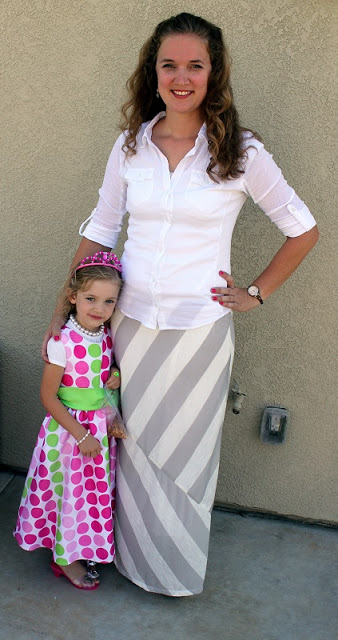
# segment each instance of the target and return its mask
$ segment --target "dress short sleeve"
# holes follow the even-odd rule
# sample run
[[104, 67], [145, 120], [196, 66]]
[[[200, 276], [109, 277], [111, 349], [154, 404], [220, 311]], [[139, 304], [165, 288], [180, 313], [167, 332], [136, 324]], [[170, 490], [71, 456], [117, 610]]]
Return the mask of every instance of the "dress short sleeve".
[[50, 364], [51, 363], [65, 368], [67, 363], [66, 354], [64, 344], [60, 341], [56, 341], [51, 337], [47, 344], [47, 353]]

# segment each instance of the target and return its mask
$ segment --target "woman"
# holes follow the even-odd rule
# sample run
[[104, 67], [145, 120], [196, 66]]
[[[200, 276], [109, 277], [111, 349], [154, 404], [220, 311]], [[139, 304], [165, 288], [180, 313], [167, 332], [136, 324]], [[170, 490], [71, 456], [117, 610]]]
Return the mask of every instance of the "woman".
[[[217, 479], [221, 434], [233, 357], [232, 311], [248, 311], [257, 307], [289, 277], [317, 241], [318, 233], [313, 216], [287, 183], [272, 158], [251, 131], [240, 129], [229, 78], [229, 58], [219, 28], [191, 14], [183, 13], [159, 24], [141, 51], [139, 63], [129, 81], [130, 99], [124, 106], [124, 133], [118, 138], [108, 162], [99, 201], [86, 228], [73, 264], [86, 255], [115, 246], [125, 212], [130, 212], [127, 240], [122, 258], [124, 286], [112, 324], [116, 362], [121, 370], [122, 409], [128, 432], [127, 440], [119, 442], [119, 456], [117, 469], [116, 562], [119, 571], [146, 590], [177, 596], [196, 594], [203, 590], [209, 539], [210, 519]], [[287, 239], [265, 270], [245, 288], [236, 287], [230, 272], [230, 247], [233, 228], [240, 210], [248, 194], [285, 234]], [[57, 308], [48, 333], [57, 337], [63, 320]]]

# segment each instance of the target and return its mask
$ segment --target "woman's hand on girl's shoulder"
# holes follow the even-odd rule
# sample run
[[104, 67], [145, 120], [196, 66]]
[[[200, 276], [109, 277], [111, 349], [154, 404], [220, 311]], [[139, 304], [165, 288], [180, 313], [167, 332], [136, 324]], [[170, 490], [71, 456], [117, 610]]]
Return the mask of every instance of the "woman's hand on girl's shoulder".
[[43, 360], [48, 364], [49, 362], [47, 351], [47, 345], [50, 338], [53, 337], [56, 341], [60, 340], [61, 333], [61, 329], [65, 322], [65, 319], [63, 315], [58, 314], [54, 315], [43, 337], [43, 340], [41, 348], [41, 355]]

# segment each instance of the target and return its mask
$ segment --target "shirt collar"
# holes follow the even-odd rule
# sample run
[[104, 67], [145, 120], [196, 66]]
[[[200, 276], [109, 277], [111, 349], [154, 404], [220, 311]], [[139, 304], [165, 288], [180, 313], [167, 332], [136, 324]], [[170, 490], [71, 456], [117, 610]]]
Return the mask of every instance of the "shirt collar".
[[[146, 125], [142, 135], [140, 147], [144, 147], [147, 142], [151, 143], [152, 130], [155, 125], [161, 118], [165, 117], [166, 113], [165, 111], [161, 111], [148, 123]], [[197, 136], [196, 141], [195, 148], [199, 140], [208, 142], [207, 138], [206, 123], [203, 123], [201, 127]]]

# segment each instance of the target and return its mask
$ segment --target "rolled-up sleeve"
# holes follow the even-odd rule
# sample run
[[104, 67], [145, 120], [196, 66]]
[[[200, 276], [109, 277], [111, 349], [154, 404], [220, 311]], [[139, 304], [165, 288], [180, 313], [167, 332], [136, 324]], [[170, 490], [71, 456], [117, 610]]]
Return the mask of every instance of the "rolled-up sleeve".
[[249, 162], [243, 178], [244, 186], [246, 192], [263, 211], [277, 226], [285, 236], [292, 237], [296, 237], [308, 231], [316, 225], [316, 221], [308, 208], [286, 181], [280, 169], [275, 162], [271, 154], [262, 146], [258, 152], [254, 151], [254, 156]]
[[115, 144], [108, 160], [105, 172], [103, 183], [99, 191], [99, 199], [96, 207], [89, 218], [82, 224], [79, 230], [79, 234], [90, 240], [111, 248], [115, 248], [122, 225], [124, 216], [126, 212], [126, 184], [122, 176], [122, 166], [124, 159], [124, 153], [122, 149], [125, 134], [121, 134]]

